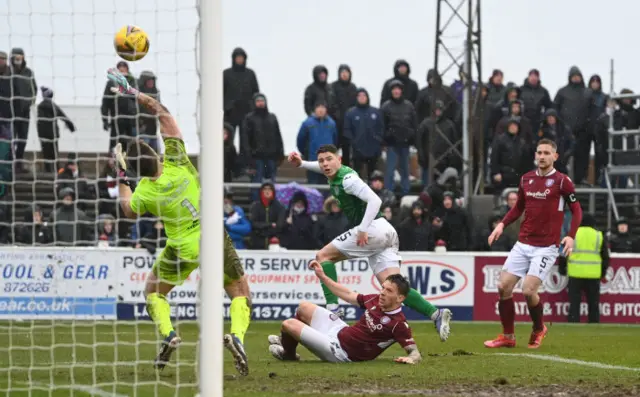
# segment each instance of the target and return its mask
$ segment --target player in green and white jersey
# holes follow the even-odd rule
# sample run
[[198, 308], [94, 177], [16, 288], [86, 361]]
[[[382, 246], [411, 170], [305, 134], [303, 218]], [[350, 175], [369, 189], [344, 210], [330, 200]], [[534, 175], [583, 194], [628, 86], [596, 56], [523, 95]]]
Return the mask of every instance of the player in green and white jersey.
[[[318, 252], [315, 259], [322, 267], [326, 275], [337, 282], [336, 263], [348, 259], [366, 257], [372, 270], [381, 285], [389, 275], [400, 273], [401, 256], [399, 254], [399, 241], [397, 232], [380, 213], [381, 200], [377, 195], [358, 175], [353, 169], [342, 165], [337, 148], [333, 145], [323, 145], [317, 151], [317, 162], [303, 161], [299, 153], [292, 153], [289, 157], [289, 162], [296, 166], [325, 175], [328, 179], [331, 193], [350, 222], [353, 228], [337, 237]], [[439, 309], [430, 303], [415, 289], [411, 289], [404, 302], [405, 305], [433, 320], [442, 341], [446, 341], [450, 333], [450, 323], [452, 316], [450, 309]], [[322, 285], [328, 309], [338, 314], [343, 314], [338, 304], [338, 299], [327, 287]]]
[[[115, 147], [120, 179], [119, 196], [121, 208], [126, 217], [133, 218], [148, 212], [162, 219], [168, 239], [166, 246], [157, 258], [151, 271], [146, 280], [145, 291], [147, 311], [164, 339], [161, 349], [155, 361], [155, 367], [162, 370], [181, 341], [171, 323], [171, 311], [166, 296], [174, 287], [182, 284], [199, 265], [200, 239], [200, 186], [199, 175], [189, 158], [177, 123], [164, 106], [154, 99], [129, 86], [127, 80], [116, 69], [109, 69], [108, 78], [114, 83], [113, 92], [135, 96], [139, 104], [158, 116], [164, 141], [165, 151], [163, 162], [151, 147], [142, 141], [134, 141], [129, 145], [125, 158], [120, 143]], [[231, 320], [231, 333], [224, 336], [225, 347], [233, 354], [236, 367], [242, 375], [248, 375], [248, 364], [243, 342], [250, 320], [250, 292], [242, 265], [228, 235], [226, 235], [224, 245], [224, 289], [232, 299], [230, 308]], [[126, 173], [132, 173], [142, 178], [133, 192]]]

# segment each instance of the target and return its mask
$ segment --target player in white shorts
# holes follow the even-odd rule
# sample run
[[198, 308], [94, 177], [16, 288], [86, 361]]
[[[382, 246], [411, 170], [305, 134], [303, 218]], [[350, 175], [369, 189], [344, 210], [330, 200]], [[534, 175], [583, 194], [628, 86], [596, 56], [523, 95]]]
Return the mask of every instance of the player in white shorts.
[[[289, 162], [296, 166], [315, 172], [324, 174], [328, 179], [331, 193], [353, 227], [337, 237], [318, 252], [315, 259], [322, 266], [328, 278], [337, 281], [336, 263], [349, 259], [367, 257], [372, 270], [381, 285], [389, 275], [400, 273], [401, 256], [399, 254], [399, 239], [396, 231], [380, 213], [381, 200], [371, 188], [350, 168], [341, 164], [341, 159], [338, 155], [338, 149], [333, 145], [323, 145], [317, 151], [317, 162], [303, 161], [299, 153], [292, 153], [289, 157]], [[434, 321], [438, 333], [442, 341], [446, 341], [450, 333], [450, 323], [452, 316], [450, 309], [439, 309], [424, 299], [423, 295], [411, 288], [404, 301], [405, 305]], [[338, 297], [322, 284], [328, 310], [342, 317], [343, 311], [339, 308]]]
[[538, 294], [538, 290], [554, 265], [559, 254], [558, 246], [564, 217], [564, 208], [567, 203], [572, 213], [571, 228], [561, 243], [564, 247], [565, 256], [571, 255], [574, 243], [574, 239], [582, 217], [582, 210], [575, 196], [575, 188], [570, 178], [554, 169], [553, 164], [558, 159], [557, 147], [554, 141], [542, 138], [537, 144], [536, 159], [538, 168], [523, 175], [518, 188], [518, 198], [516, 203], [494, 230], [488, 238], [489, 245], [499, 238], [505, 227], [516, 220], [524, 213], [524, 219], [520, 227], [518, 241], [510, 252], [504, 264], [498, 285], [499, 296], [498, 309], [504, 331], [495, 339], [486, 341], [484, 345], [489, 348], [515, 347], [515, 307], [512, 292], [519, 280], [523, 278], [522, 289], [534, 325], [528, 344], [528, 348], [538, 348], [548, 333], [543, 321], [543, 305]]
[[296, 317], [285, 320], [282, 324], [281, 335], [270, 335], [268, 338], [270, 345], [269, 349], [274, 357], [280, 360], [298, 360], [299, 356], [296, 351], [299, 342], [323, 361], [338, 363], [356, 361], [370, 361], [376, 358], [396, 341], [404, 348], [408, 355], [394, 359], [398, 363], [413, 364], [418, 362], [422, 359], [402, 310], [402, 304], [410, 288], [408, 280], [399, 274], [392, 274], [383, 282], [380, 294], [365, 295], [354, 292], [328, 278], [319, 264], [313, 260], [311, 267], [322, 282], [344, 301], [360, 307], [366, 311], [353, 326], [349, 326], [335, 314], [312, 303], [302, 302], [296, 312]]

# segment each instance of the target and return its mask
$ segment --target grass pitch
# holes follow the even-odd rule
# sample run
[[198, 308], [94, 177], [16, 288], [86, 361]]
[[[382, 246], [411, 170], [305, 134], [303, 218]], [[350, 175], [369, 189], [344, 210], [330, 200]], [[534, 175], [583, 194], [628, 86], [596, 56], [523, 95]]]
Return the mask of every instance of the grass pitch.
[[[517, 324], [518, 348], [491, 350], [483, 348], [482, 342], [499, 333], [499, 325], [487, 323], [453, 323], [451, 339], [445, 343], [440, 342], [431, 323], [413, 322], [414, 336], [424, 356], [423, 362], [414, 366], [395, 364], [390, 360], [404, 352], [396, 344], [374, 362], [346, 364], [321, 363], [302, 347], [299, 351], [304, 359], [299, 363], [282, 363], [272, 358], [267, 349], [266, 335], [279, 331], [278, 323], [253, 322], [246, 338], [251, 374], [247, 377], [238, 376], [229, 355], [225, 354], [225, 396], [264, 397], [347, 395], [370, 396], [415, 395], [438, 396], [621, 396], [640, 395], [640, 327], [634, 326], [553, 324], [540, 350], [529, 350], [526, 346], [530, 330], [530, 324]], [[0, 395], [13, 396], [194, 396], [197, 392], [197, 324], [181, 323], [177, 329], [185, 341], [173, 359], [173, 363], [158, 374], [151, 366], [157, 350], [156, 333], [152, 323], [116, 322], [0, 322]]]

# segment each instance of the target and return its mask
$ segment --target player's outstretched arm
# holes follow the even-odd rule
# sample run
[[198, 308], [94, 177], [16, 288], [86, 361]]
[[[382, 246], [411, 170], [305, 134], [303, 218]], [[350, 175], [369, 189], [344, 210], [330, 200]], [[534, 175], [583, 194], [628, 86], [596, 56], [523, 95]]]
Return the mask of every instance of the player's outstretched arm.
[[293, 165], [299, 168], [301, 168], [318, 173], [322, 174], [323, 173], [321, 168], [317, 161], [306, 161], [302, 160], [301, 155], [296, 152], [292, 152], [288, 157], [288, 161]]
[[135, 88], [130, 86], [125, 76], [121, 74], [118, 70], [113, 68], [108, 70], [107, 77], [113, 82], [114, 86], [112, 90], [116, 93], [126, 94], [135, 96], [136, 100], [143, 106], [153, 114], [158, 116], [161, 128], [162, 138], [173, 138], [182, 139], [182, 135], [175, 119], [169, 112], [165, 106], [152, 97], [140, 92]]
[[126, 218], [132, 219], [136, 219], [138, 215], [133, 209], [131, 203], [133, 193], [130, 182], [126, 174], [127, 166], [125, 156], [123, 152], [121, 143], [118, 143], [115, 147], [115, 152], [117, 175], [119, 186], [119, 194], [118, 198], [122, 211]]
[[138, 102], [153, 113], [157, 115], [159, 119], [161, 130], [161, 132], [163, 139], [172, 138], [183, 140], [183, 136], [175, 118], [171, 115], [167, 108], [154, 98], [143, 93], [140, 93], [137, 97]]
[[310, 263], [310, 268], [315, 271], [316, 275], [325, 286], [335, 295], [339, 298], [350, 304], [359, 306], [358, 299], [358, 293], [357, 293], [338, 283], [329, 278], [324, 272], [321, 265], [315, 260]]

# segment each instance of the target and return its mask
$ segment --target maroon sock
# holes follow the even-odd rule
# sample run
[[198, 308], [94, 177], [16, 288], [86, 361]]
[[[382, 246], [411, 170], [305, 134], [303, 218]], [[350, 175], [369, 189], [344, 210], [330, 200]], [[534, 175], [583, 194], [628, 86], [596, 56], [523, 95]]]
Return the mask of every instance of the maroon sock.
[[540, 300], [537, 305], [533, 307], [530, 306], [528, 307], [533, 324], [533, 331], [542, 331], [544, 327], [543, 320], [543, 306]]
[[503, 334], [514, 334], [515, 308], [514, 302], [512, 297], [504, 300], [500, 300], [498, 305], [500, 317], [503, 328]]
[[285, 357], [291, 359], [295, 359], [296, 354], [296, 350], [298, 343], [298, 341], [288, 334], [284, 332], [281, 332], [281, 342], [285, 352]]

